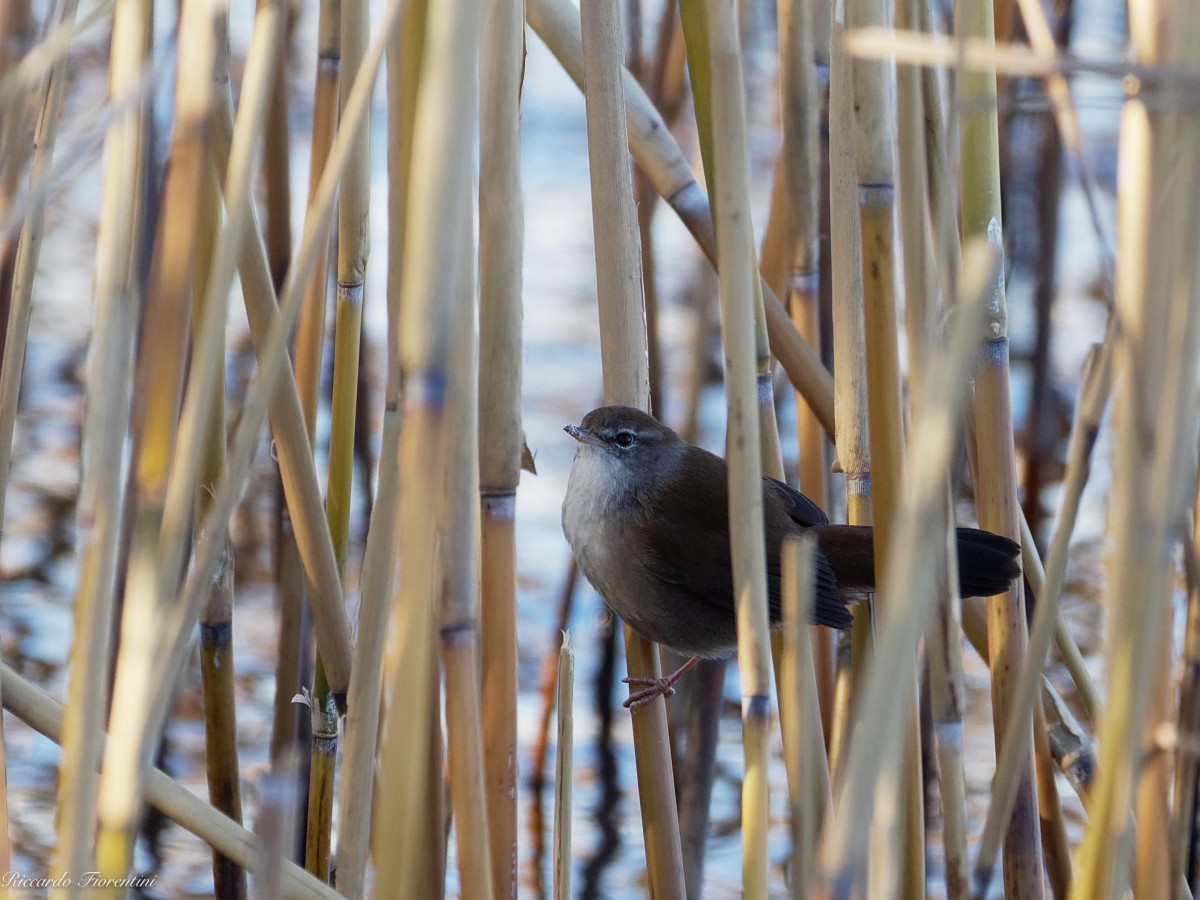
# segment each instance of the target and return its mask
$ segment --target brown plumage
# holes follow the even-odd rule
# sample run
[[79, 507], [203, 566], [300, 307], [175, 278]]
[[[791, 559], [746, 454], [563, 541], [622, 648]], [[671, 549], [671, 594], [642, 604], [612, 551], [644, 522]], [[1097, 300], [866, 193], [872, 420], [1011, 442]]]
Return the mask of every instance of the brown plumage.
[[[565, 428], [579, 443], [563, 507], [563, 528], [581, 568], [609, 606], [640, 634], [687, 655], [713, 657], [729, 655], [737, 644], [729, 532], [727, 467], [724, 460], [679, 438], [675, 433], [645, 413], [628, 407], [606, 407], [591, 411], [580, 425]], [[774, 625], [780, 620], [780, 557], [783, 538], [810, 528], [817, 538], [814, 622], [838, 629], [851, 624], [846, 602], [875, 587], [872, 528], [833, 525], [810, 499], [779, 481], [763, 477], [763, 494], [770, 618]], [[1004, 591], [1020, 571], [1016, 559], [1020, 548], [1009, 539], [975, 529], [959, 528], [958, 533], [960, 580], [963, 594], [984, 596]]]

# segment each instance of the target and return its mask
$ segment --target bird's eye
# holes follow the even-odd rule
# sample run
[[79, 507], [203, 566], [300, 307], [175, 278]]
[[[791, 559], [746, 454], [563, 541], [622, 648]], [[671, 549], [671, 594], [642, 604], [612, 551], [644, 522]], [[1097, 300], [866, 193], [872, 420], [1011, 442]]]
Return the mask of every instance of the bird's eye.
[[635, 437], [633, 433], [629, 431], [620, 431], [613, 439], [615, 444], [619, 447], [626, 449], [632, 447], [635, 442]]

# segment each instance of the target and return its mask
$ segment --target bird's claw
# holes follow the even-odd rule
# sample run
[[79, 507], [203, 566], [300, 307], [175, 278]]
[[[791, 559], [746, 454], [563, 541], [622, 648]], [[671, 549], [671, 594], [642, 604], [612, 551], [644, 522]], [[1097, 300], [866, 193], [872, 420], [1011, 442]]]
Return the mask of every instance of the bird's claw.
[[623, 706], [627, 709], [633, 709], [650, 702], [660, 696], [665, 699], [674, 695], [675, 691], [672, 680], [666, 677], [657, 679], [640, 677], [627, 677], [621, 680], [628, 685], [647, 685], [643, 689], [633, 693], [624, 701]]

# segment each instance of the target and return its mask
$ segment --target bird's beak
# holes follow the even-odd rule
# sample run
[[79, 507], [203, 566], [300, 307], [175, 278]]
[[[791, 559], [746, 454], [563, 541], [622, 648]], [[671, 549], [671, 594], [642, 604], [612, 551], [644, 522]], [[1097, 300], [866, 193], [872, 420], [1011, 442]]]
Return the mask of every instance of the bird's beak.
[[592, 432], [578, 426], [572, 425], [566, 425], [563, 430], [580, 443], [589, 444], [596, 446], [604, 446], [604, 442]]

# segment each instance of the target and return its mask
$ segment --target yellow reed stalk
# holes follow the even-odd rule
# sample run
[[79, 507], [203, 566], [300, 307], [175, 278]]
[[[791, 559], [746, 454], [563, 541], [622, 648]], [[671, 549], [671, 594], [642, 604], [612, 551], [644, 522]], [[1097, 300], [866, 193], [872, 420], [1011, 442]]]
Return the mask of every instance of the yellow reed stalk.
[[[881, 572], [891, 550], [892, 524], [901, 497], [904, 448], [894, 275], [895, 180], [892, 161], [894, 117], [891, 99], [894, 71], [888, 64], [858, 61], [852, 63], [856, 169], [863, 269], [864, 328], [871, 465], [872, 514], [876, 571]], [[915, 680], [900, 702], [912, 706], [905, 740], [900, 787], [902, 808], [899, 818], [904, 861], [902, 891], [914, 897], [925, 891], [923, 785], [920, 770], [920, 741]], [[846, 5], [846, 26], [858, 27], [887, 22], [886, 4], [873, 0], [857, 0]]]
[[[1103, 751], [1072, 897], [1103, 896], [1127, 890], [1126, 816], [1137, 794], [1137, 849], [1135, 889], [1138, 896], [1167, 896], [1172, 889], [1166, 799], [1169, 786], [1164, 768], [1143, 758], [1143, 741], [1161, 719], [1170, 659], [1171, 535], [1183, 512], [1180, 485], [1193, 477], [1196, 343], [1200, 314], [1196, 304], [1196, 255], [1178, 238], [1193, 234], [1199, 220], [1192, 183], [1174, 181], [1167, 195], [1167, 157], [1190, 174], [1200, 162], [1200, 135], [1194, 115], [1153, 111], [1135, 97], [1123, 107], [1118, 162], [1118, 254], [1116, 309], [1122, 329], [1113, 350], [1114, 426], [1116, 437], [1111, 523], [1113, 551], [1108, 565], [1109, 691], [1098, 734]], [[1129, 7], [1131, 39], [1139, 62], [1189, 62], [1188, 43], [1196, 39], [1200, 18], [1187, 6], [1132, 2]]]
[[[944, 878], [948, 898], [965, 898], [968, 888], [967, 830], [963, 754], [963, 712], [965, 697], [955, 529], [949, 477], [942, 482], [943, 510], [936, 526], [945, 539], [933, 542], [936, 570], [937, 612], [929, 624], [926, 637], [926, 652], [941, 804], [944, 857]], [[920, 377], [929, 370], [929, 362], [940, 350], [937, 343], [939, 311], [930, 240], [925, 113], [920, 70], [907, 65], [898, 70], [900, 185], [907, 329], [912, 366], [909, 380], [914, 410], [919, 410], [930, 388]], [[912, 27], [920, 28], [922, 2], [910, 0], [900, 5], [896, 14]]]
[[[72, 713], [64, 725], [64, 748], [57, 815], [60, 831], [52, 865], [55, 871], [80, 872], [93, 869], [91, 852], [96, 810], [96, 764], [105, 717], [117, 559], [126, 486], [122, 455], [131, 399], [130, 367], [137, 296], [136, 254], [143, 169], [145, 103], [136, 103], [114, 117], [106, 133], [95, 288], [96, 321], [87, 379], [89, 400], [83, 426], [82, 472], [79, 502], [81, 560], [76, 604], [76, 623], [67, 701]], [[109, 92], [121, 95], [138, 82], [149, 45], [150, 9], [142, 0], [122, 0], [114, 8]], [[63, 896], [78, 896], [77, 882], [60, 890]]]
[[[625, 148], [626, 125], [624, 95], [633, 79], [621, 84], [623, 54], [619, 12], [615, 0], [584, 4], [581, 10], [583, 80], [585, 89], [603, 379], [603, 402], [649, 409], [647, 348], [636, 218]], [[684, 893], [681, 851], [664, 700], [660, 697], [631, 711], [648, 876], [652, 894], [663, 897], [682, 897]], [[625, 627], [627, 667], [630, 678], [659, 678], [661, 673], [657, 646]]]
[[[150, 768], [146, 785], [147, 801], [181, 826], [243, 867], [254, 866], [258, 844], [256, 837], [157, 768]], [[0, 680], [6, 710], [52, 741], [60, 744], [64, 727], [64, 706], [6, 666], [0, 665]], [[338, 900], [339, 895], [290, 861], [284, 860], [281, 873], [283, 896], [300, 900]], [[101, 732], [97, 755], [103, 752], [105, 737]]]
[[[242, 812], [238, 758], [232, 635], [234, 564], [229, 542], [211, 585], [210, 595], [201, 616], [201, 667], [206, 723], [206, 760], [210, 802], [240, 824]], [[205, 160], [201, 171], [195, 236], [187, 239], [194, 244], [195, 257], [192, 282], [194, 331], [201, 330], [204, 318], [203, 302], [208, 295], [208, 287], [220, 224], [219, 189], [211, 166]], [[200, 526], [225, 463], [225, 389], [222, 372], [218, 372], [205, 427], [205, 461], [195, 493], [195, 523]], [[246, 896], [245, 869], [226, 856], [214, 850], [214, 893], [221, 897]]]
[[[843, 22], [834, 20], [828, 116], [830, 137], [830, 202], [833, 339], [835, 366], [834, 396], [836, 429], [835, 448], [837, 467], [845, 476], [848, 523], [864, 526], [872, 521], [870, 455], [867, 420], [867, 398], [861, 236], [857, 199], [851, 61], [842, 49]], [[851, 670], [840, 672], [829, 752], [835, 783], [841, 784], [839, 774], [848, 742], [849, 729], [872, 634], [872, 609], [868, 603], [853, 606], [854, 623], [851, 634]]]
[[[438, 822], [429, 822], [429, 794], [420, 787], [429, 780], [429, 759], [438, 742], [433, 719], [439, 704], [434, 652], [435, 536], [432, 528], [443, 478], [447, 477], [441, 439], [448, 416], [446, 397], [456, 303], [461, 303], [461, 271], [472, 267], [463, 254], [462, 228], [471, 193], [471, 154], [474, 141], [475, 79], [462, 77], [463, 66], [473, 72], [478, 55], [481, 6], [470, 0], [457, 0], [430, 6], [414, 124], [402, 287], [401, 362], [405, 387], [400, 470], [405, 497], [401, 515], [401, 557], [405, 575], [394, 598], [385, 663], [385, 704], [373, 837], [377, 897], [419, 897], [422, 886], [412, 874], [425, 869], [421, 857], [439, 853]], [[481, 884], [491, 887], [486, 864]], [[448, 684], [448, 696], [458, 696], [457, 689]]]
[[[279, 762], [286, 747], [310, 739], [311, 719], [305, 721], [299, 706], [293, 702], [297, 686], [307, 682], [311, 666], [303, 610], [305, 582], [287, 500], [280, 498], [276, 545], [276, 587], [280, 613], [271, 745], [271, 761]], [[323, 0], [319, 5], [317, 32], [317, 68], [314, 93], [307, 203], [312, 203], [325, 164], [336, 125], [341, 62], [339, 10], [335, 0]], [[322, 373], [322, 356], [326, 327], [328, 253], [319, 255], [304, 298], [295, 340], [294, 363], [296, 383], [310, 446], [315, 445], [315, 432]], [[286, 274], [287, 257], [279, 258], [285, 235], [290, 246], [290, 232], [269, 218], [267, 224], [267, 263], [272, 284], [278, 294], [281, 289], [281, 277]], [[285, 82], [277, 69], [274, 83], [275, 101], [267, 123], [269, 132], [276, 126], [278, 94]], [[272, 147], [269, 134], [264, 160], [272, 158]]]
[[[343, 590], [350, 537], [350, 518], [353, 483], [355, 425], [365, 272], [368, 251], [369, 175], [369, 140], [356, 142], [339, 190], [338, 274], [328, 479], [325, 509], [337, 567]], [[329, 878], [338, 731], [338, 705], [331, 695], [322, 655], [317, 654], [312, 711], [312, 747], [306, 833], [306, 867], [324, 881]], [[341, 3], [340, 51], [346, 78], [341, 81], [342, 103], [347, 101], [352, 81], [362, 63], [369, 18], [364, 2]], [[314, 301], [323, 304], [324, 286], [310, 282], [310, 294], [322, 289]], [[369, 118], [360, 128], [369, 135]], [[307, 422], [311, 441], [313, 421]]]
[[788, 691], [781, 690], [781, 707], [785, 704], [790, 707], [786, 720], [792, 723], [793, 734], [791, 744], [795, 751], [787, 756], [786, 763], [794, 771], [789, 774], [789, 822], [792, 844], [791, 896], [797, 900], [807, 897], [813, 877], [817, 842], [825, 815], [832, 802], [828, 768], [822, 736], [818, 689], [811, 645], [807, 634], [813, 602], [815, 540], [806, 536], [799, 539], [787, 539], [782, 551], [783, 631], [784, 641], [781, 685], [788, 685]]
[[[978, 461], [975, 499], [981, 528], [1019, 540], [1019, 506], [1016, 495], [1015, 458], [1009, 392], [1009, 354], [1004, 278], [997, 274], [986, 337], [981, 346], [974, 405], [977, 428]], [[985, 72], [960, 74], [956, 80], [959, 100], [965, 106], [960, 118], [961, 161], [961, 227], [964, 241], [981, 237], [1002, 248], [995, 74]], [[1023, 748], [1018, 797], [1005, 842], [1003, 862], [1006, 896], [1036, 899], [1044, 895], [1043, 859], [1036, 793], [1033, 745], [1030, 737]], [[997, 753], [1007, 738], [1004, 728], [1012, 698], [1013, 680], [1025, 659], [1027, 638], [1023, 587], [1019, 580], [1004, 594], [989, 599], [989, 637], [993, 715]], [[957, 33], [962, 37], [994, 41], [991, 1], [956, 4]]]
[[[388, 322], [388, 369], [376, 500], [372, 512], [360, 581], [362, 594], [351, 684], [346, 717], [338, 837], [336, 885], [342, 894], [353, 899], [362, 896], [369, 846], [375, 775], [375, 755], [378, 738], [384, 644], [398, 548], [401, 376], [400, 340], [404, 229], [418, 79], [424, 48], [426, 4], [419, 0], [405, 4], [401, 27], [395, 30], [388, 48], [387, 88], [388, 156], [388, 249], [387, 272]], [[418, 859], [419, 869], [412, 872], [417, 892], [431, 893], [442, 882], [440, 852]], [[436, 792], [440, 794], [440, 772], [423, 783], [427, 809], [437, 809]]]
[[822, 839], [819, 897], [845, 897], [859, 880], [867, 857], [869, 826], [877, 782], [889, 753], [894, 753], [896, 740], [889, 738], [909, 728], [913, 707], [895, 697], [897, 683], [908, 689], [916, 674], [916, 648], [936, 604], [936, 568], [926, 536], [936, 527], [945, 507], [943, 484], [954, 450], [960, 409], [968, 391], [970, 367], [985, 317], [985, 306], [999, 263], [998, 255], [980, 241], [966, 261], [964, 277], [966, 292], [943, 355], [928, 364], [937, 366], [937, 378], [923, 376], [930, 391], [913, 425], [905, 495], [896, 524], [896, 537], [882, 574], [881, 627], [866, 673], [858, 725], [849, 750], [839, 803]]
[[490, 36], [481, 46], [479, 217], [480, 325], [479, 434], [479, 500], [481, 511], [481, 560], [482, 700], [488, 819], [491, 838], [492, 888], [494, 897], [515, 900], [517, 892], [517, 682], [515, 505], [523, 444], [520, 415], [522, 262], [524, 227], [520, 175], [520, 96], [524, 65], [524, 18], [519, 0], [488, 0], [483, 31]]
[[556, 764], [555, 771], [554, 820], [553, 893], [555, 900], [568, 900], [572, 897], [571, 888], [572, 848], [571, 832], [573, 759], [573, 734], [574, 652], [571, 646], [569, 632], [563, 632], [563, 640], [558, 662]]
[[1006, 731], [1017, 737], [1002, 746], [992, 787], [993, 800], [988, 812], [972, 877], [973, 892], [977, 895], [985, 892], [990, 881], [1005, 826], [1016, 798], [1020, 760], [1018, 749], [1027, 739], [1041, 684], [1041, 675], [1057, 621], [1070, 539], [1078, 513], [1080, 500], [1090, 472], [1090, 455], [1097, 436], [1110, 390], [1111, 344], [1107, 342], [1089, 353], [1084, 366], [1084, 373], [1069, 444], [1062, 502], [1047, 561], [1044, 590], [1037, 594], [1037, 604], [1031, 629], [1028, 654], [1017, 679]]
[[468, 193], [458, 211], [461, 252], [449, 343], [444, 452], [446, 461], [439, 505], [439, 624], [442, 661], [445, 674], [448, 778], [456, 833], [459, 876], [464, 896], [487, 898], [494, 897], [485, 783], [479, 656], [479, 528], [478, 367], [475, 322], [475, 276], [471, 197]]
[[[783, 284], [772, 282], [772, 287], [784, 299], [799, 332], [818, 353], [821, 343], [819, 289], [820, 285], [819, 212], [821, 165], [818, 141], [820, 110], [817, 94], [813, 24], [819, 13], [800, 7], [792, 0], [777, 3], [778, 28], [780, 36], [780, 73], [783, 143], [775, 188], [781, 195]], [[816, 414], [798, 391], [795, 395], [799, 452], [799, 489], [824, 508], [828, 505], [826, 435]], [[835, 684], [835, 632], [814, 626], [810, 631], [821, 706], [822, 726], [827, 746], [831, 737]]]
[[743, 893], [750, 898], [767, 896], [768, 785], [766, 773], [771, 716], [770, 687], [771, 667], [762, 507], [760, 421], [756, 414], [757, 396], [754, 290], [758, 277], [748, 198], [749, 166], [746, 139], [743, 76], [737, 24], [732, 4], [724, 0], [709, 0], [706, 7], [712, 78], [712, 121], [723, 137], [714, 143], [713, 166], [716, 192], [716, 219], [728, 415], [727, 452], [729, 460], [730, 525], [742, 700], [745, 767], [742, 796]]

